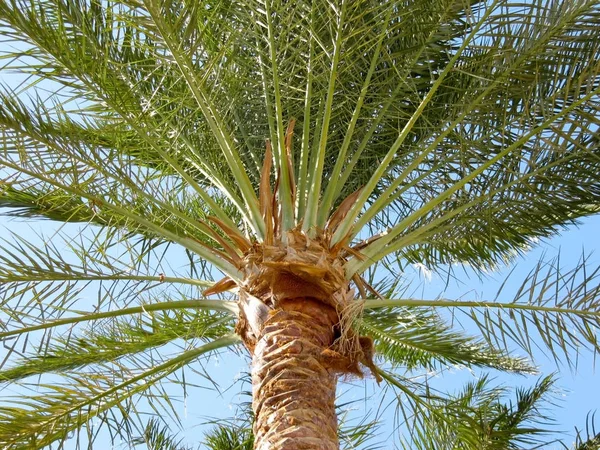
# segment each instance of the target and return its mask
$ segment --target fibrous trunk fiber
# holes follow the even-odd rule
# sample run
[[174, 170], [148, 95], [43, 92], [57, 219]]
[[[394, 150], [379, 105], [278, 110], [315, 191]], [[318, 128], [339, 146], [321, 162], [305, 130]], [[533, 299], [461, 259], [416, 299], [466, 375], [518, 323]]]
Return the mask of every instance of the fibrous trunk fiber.
[[256, 243], [246, 249], [239, 267], [245, 275], [240, 283], [226, 278], [204, 293], [219, 293], [237, 285], [239, 314], [236, 330], [252, 356], [253, 407], [255, 414], [255, 450], [334, 450], [339, 449], [335, 408], [335, 389], [338, 376], [362, 376], [361, 364], [374, 371], [372, 360], [373, 344], [370, 338], [358, 336], [354, 328], [354, 320], [361, 311], [362, 303], [354, 299], [354, 292], [345, 276], [344, 266], [345, 260], [339, 253], [330, 249], [327, 236], [319, 235], [312, 239], [299, 228], [286, 232], [286, 240], [278, 239], [270, 244]]
[[337, 434], [337, 420], [334, 403], [337, 377], [331, 366], [331, 361], [327, 359], [327, 353], [334, 340], [334, 326], [339, 319], [333, 308], [308, 298], [297, 298], [282, 302], [269, 313], [253, 353], [252, 372], [255, 446], [255, 450], [339, 450]]

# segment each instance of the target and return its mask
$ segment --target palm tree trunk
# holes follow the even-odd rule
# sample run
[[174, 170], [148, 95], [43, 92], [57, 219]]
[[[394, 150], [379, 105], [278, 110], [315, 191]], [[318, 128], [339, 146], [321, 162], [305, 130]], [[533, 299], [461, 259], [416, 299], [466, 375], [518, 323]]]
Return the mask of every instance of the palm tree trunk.
[[255, 416], [254, 433], [256, 450], [338, 450], [337, 419], [335, 412], [335, 394], [337, 377], [325, 357], [334, 340], [334, 327], [338, 319], [333, 308], [311, 298], [297, 298], [280, 302], [275, 309], [271, 310], [264, 322], [262, 332], [254, 349], [252, 362], [253, 406]]

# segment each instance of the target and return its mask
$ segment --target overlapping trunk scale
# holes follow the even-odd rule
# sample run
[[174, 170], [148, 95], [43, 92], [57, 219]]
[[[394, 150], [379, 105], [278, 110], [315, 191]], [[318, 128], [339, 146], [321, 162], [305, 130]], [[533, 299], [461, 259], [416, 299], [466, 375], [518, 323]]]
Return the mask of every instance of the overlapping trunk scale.
[[299, 450], [303, 449], [324, 450], [335, 450], [339, 448], [337, 433], [337, 418], [335, 412], [335, 398], [337, 375], [329, 365], [326, 355], [334, 340], [334, 326], [337, 321], [337, 315], [330, 307], [306, 298], [283, 301], [278, 308], [270, 312], [264, 324], [263, 332], [255, 347], [252, 362], [253, 406], [255, 417], [254, 429], [256, 450]]

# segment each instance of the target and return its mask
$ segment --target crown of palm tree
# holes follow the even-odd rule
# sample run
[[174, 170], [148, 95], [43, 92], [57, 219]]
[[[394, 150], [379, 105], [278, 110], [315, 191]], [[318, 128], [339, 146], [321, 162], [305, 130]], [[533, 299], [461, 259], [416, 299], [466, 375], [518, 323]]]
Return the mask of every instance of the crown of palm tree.
[[[0, 207], [11, 216], [79, 224], [36, 243], [14, 234], [2, 240], [0, 252], [0, 309], [9, 363], [0, 373], [2, 382], [27, 385], [33, 375], [49, 376], [41, 396], [17, 396], [19, 404], [0, 407], [0, 444], [6, 448], [44, 447], [100, 416], [111, 429], [130, 438], [131, 429], [110, 416], [120, 409], [126, 421], [136, 421], [131, 406], [136, 395], [168, 405], [168, 398], [151, 392], [172, 373], [212, 351], [244, 342], [251, 349], [260, 325], [250, 319], [273, 299], [291, 297], [291, 291], [311, 289], [309, 297], [330, 301], [345, 340], [337, 350], [352, 360], [351, 373], [360, 374], [359, 362], [410, 399], [418, 430], [441, 429], [439, 436], [458, 436], [457, 417], [471, 417], [464, 448], [498, 440], [475, 423], [478, 416], [513, 444], [532, 404], [549, 388], [547, 379], [516, 410], [501, 405], [499, 393], [490, 393], [481, 417], [469, 403], [483, 385], [465, 393], [465, 408], [448, 410], [459, 400], [424, 402], [393, 369], [427, 370], [458, 364], [521, 372], [533, 371], [528, 361], [508, 354], [517, 345], [533, 358], [532, 345], [543, 345], [554, 357], [570, 364], [574, 349], [599, 350], [598, 270], [585, 261], [565, 272], [557, 263], [541, 263], [526, 278], [512, 301], [462, 301], [403, 298], [399, 271], [410, 262], [441, 270], [456, 263], [487, 271], [600, 208], [598, 127], [600, 120], [600, 1], [585, 0], [519, 2], [495, 0], [345, 1], [157, 1], [12, 0], [0, 2], [3, 73], [20, 73], [16, 82], [7, 80], [0, 95]], [[477, 325], [482, 337], [471, 337], [448, 326], [439, 314], [448, 309]], [[412, 445], [440, 449], [432, 434], [412, 434]], [[183, 349], [171, 359], [156, 351], [163, 345], [184, 341]], [[183, 271], [165, 265], [165, 255], [190, 261]], [[373, 338], [382, 368], [373, 366], [369, 345], [360, 336]], [[97, 287], [96, 305], [79, 297]], [[160, 426], [151, 422], [149, 434], [160, 435]]]

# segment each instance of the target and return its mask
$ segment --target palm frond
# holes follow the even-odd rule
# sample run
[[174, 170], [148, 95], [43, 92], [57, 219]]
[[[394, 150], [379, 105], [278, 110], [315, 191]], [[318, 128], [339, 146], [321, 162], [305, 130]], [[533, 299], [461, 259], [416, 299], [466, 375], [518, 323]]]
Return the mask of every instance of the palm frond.
[[[21, 206], [26, 199], [30, 199], [33, 208], [38, 212], [53, 210], [53, 204], [60, 204], [58, 211], [67, 207], [67, 214], [79, 221], [86, 210], [92, 221], [133, 229], [139, 227], [142, 231], [177, 242], [202, 255], [227, 272], [235, 273], [236, 269], [217, 258], [188, 236], [207, 233], [196, 219], [172, 206], [181, 197], [184, 204], [186, 185], [152, 173], [136, 171], [125, 173], [121, 166], [131, 163], [102, 148], [79, 147], [76, 142], [49, 141], [42, 129], [53, 125], [47, 117], [49, 113], [40, 102], [37, 106], [44, 111], [23, 111], [17, 100], [5, 98], [3, 102], [4, 121], [2, 131], [5, 139], [10, 139], [11, 145], [5, 145], [0, 156], [0, 161], [7, 170], [7, 189], [2, 190], [4, 206]], [[71, 119], [65, 118], [61, 121], [68, 124]]]
[[[35, 13], [35, 7], [27, 4], [2, 5], [3, 22], [11, 28], [3, 30], [6, 37], [35, 44], [28, 51], [5, 55], [9, 58], [26, 57], [28, 63], [22, 64], [39, 80], [45, 80], [65, 87], [57, 101], [62, 104], [79, 101], [85, 105], [68, 111], [69, 116], [77, 119], [79, 127], [70, 127], [69, 137], [75, 135], [82, 144], [100, 146], [123, 158], [135, 160], [137, 165], [157, 169], [167, 174], [177, 174], [223, 221], [231, 221], [207, 191], [205, 187], [214, 185], [237, 205], [240, 214], [240, 203], [230, 186], [214, 168], [216, 164], [208, 163], [201, 154], [188, 152], [196, 143], [179, 129], [190, 120], [180, 121], [178, 116], [185, 113], [190, 101], [174, 102], [175, 93], [186, 88], [177, 75], [159, 69], [158, 56], [142, 32], [134, 26], [135, 22], [126, 18], [127, 12], [135, 16], [137, 10], [114, 4], [114, 10], [101, 8], [94, 2], [50, 2], [43, 4], [47, 14], [42, 17]], [[169, 91], [169, 99], [150, 84], [139, 83], [139, 79], [149, 76]], [[49, 130], [47, 135], [56, 138], [62, 136]], [[124, 21], [110, 21], [119, 16]], [[96, 162], [110, 162], [111, 157]], [[177, 143], [173, 153], [173, 137]], [[134, 171], [139, 177], [144, 171]], [[131, 63], [123, 66], [123, 60]]]
[[[577, 450], [596, 450], [600, 449], [600, 433], [596, 432], [595, 421], [595, 413], [587, 415], [586, 422], [585, 433], [581, 430], [576, 429], [576, 439], [574, 443], [570, 448]], [[568, 448], [564, 443], [563, 441], [563, 447]]]
[[[43, 245], [34, 244], [11, 232], [8, 239], [0, 238], [2, 253], [0, 257], [0, 279], [5, 287], [10, 283], [16, 283], [66, 281], [127, 281], [172, 283], [188, 285], [204, 288], [211, 286], [213, 281], [200, 280], [187, 277], [138, 274], [145, 269], [144, 260], [165, 244], [159, 240], [153, 241], [137, 236], [120, 236], [113, 231], [105, 229], [96, 233], [81, 233], [79, 237], [68, 237], [63, 233], [60, 240], [56, 235], [53, 240], [41, 238]], [[71, 250], [69, 257], [59, 250], [59, 243]]]
[[[101, 230], [95, 234], [86, 232], [74, 237], [58, 232], [51, 242], [40, 235], [41, 244], [30, 242], [15, 234], [0, 242], [2, 253], [0, 257], [0, 312], [2, 316], [0, 339], [7, 351], [2, 366], [16, 355], [27, 353], [28, 349], [35, 348], [40, 354], [37, 366], [44, 368], [44, 356], [50, 344], [60, 333], [82, 324], [90, 324], [95, 329], [99, 324], [126, 318], [158, 313], [160, 318], [170, 310], [182, 320], [190, 313], [183, 310], [210, 311], [220, 311], [230, 315], [237, 314], [237, 306], [231, 302], [201, 299], [200, 289], [213, 285], [211, 281], [198, 280], [175, 273], [166, 276], [161, 273], [162, 260], [169, 251], [163, 243], [149, 239], [124, 236], [115, 229], [111, 231]], [[83, 361], [92, 356], [80, 354]], [[62, 357], [54, 361], [68, 361]], [[90, 351], [101, 350], [91, 346]], [[114, 349], [120, 348], [115, 340]], [[118, 340], [120, 332], [113, 337]]]
[[578, 354], [583, 350], [589, 350], [595, 355], [600, 349], [596, 331], [600, 326], [600, 311], [597, 299], [600, 294], [600, 267], [589, 268], [588, 257], [583, 256], [575, 268], [568, 270], [562, 269], [559, 258], [548, 261], [542, 260], [526, 275], [511, 302], [501, 301], [506, 280], [502, 285], [493, 301], [476, 301], [439, 299], [433, 300], [393, 299], [387, 300], [369, 300], [365, 302], [364, 309], [399, 307], [430, 307], [451, 309], [453, 313], [472, 321], [486, 341], [492, 346], [509, 351], [516, 345], [527, 352], [533, 359], [533, 350], [538, 346], [543, 347], [545, 354], [553, 357], [557, 363], [563, 362], [576, 367]]
[[360, 322], [360, 333], [373, 337], [377, 354], [394, 367], [402, 367], [410, 370], [423, 369], [428, 371], [437, 370], [447, 366], [488, 367], [508, 371], [528, 373], [536, 371], [525, 359], [512, 357], [506, 353], [489, 346], [484, 342], [451, 329], [430, 309], [406, 307], [382, 310], [370, 310], [365, 312]]
[[185, 450], [189, 448], [182, 446], [182, 439], [177, 440], [177, 438], [171, 434], [169, 428], [166, 426], [162, 426], [158, 420], [153, 418], [147, 424], [142, 435], [133, 439], [132, 444], [137, 445], [145, 444], [148, 448], [148, 450]]
[[46, 392], [42, 395], [25, 398], [20, 397], [2, 399], [8, 403], [0, 406], [0, 442], [4, 447], [13, 449], [38, 448], [48, 445], [55, 441], [64, 442], [70, 431], [79, 429], [95, 417], [120, 404], [130, 397], [142, 393], [162, 379], [205, 353], [238, 343], [240, 339], [235, 335], [230, 335], [215, 340], [199, 347], [186, 350], [179, 355], [136, 373], [121, 366], [122, 373], [118, 374], [114, 371], [83, 376], [75, 375], [68, 376], [63, 384], [44, 385]]
[[528, 445], [535, 446], [546, 441], [543, 436], [551, 431], [543, 408], [547, 405], [551, 393], [552, 379], [547, 377], [539, 380], [537, 384], [529, 389], [516, 389], [516, 401], [505, 403], [506, 388], [488, 388], [489, 380], [483, 378], [466, 386], [462, 392], [446, 400], [440, 405], [445, 415], [449, 416], [444, 421], [439, 421], [439, 415], [430, 415], [422, 421], [424, 427], [410, 436], [417, 439], [410, 443], [410, 448], [425, 449], [475, 449], [479, 448], [502, 449], [521, 449]]
[[546, 442], [544, 436], [552, 431], [551, 423], [546, 410], [552, 402], [552, 391], [553, 381], [551, 377], [540, 378], [534, 386], [528, 389], [515, 389], [515, 401], [507, 399], [508, 388], [500, 386], [492, 386], [489, 378], [484, 376], [473, 382], [468, 383], [456, 394], [442, 395], [432, 387], [430, 381], [419, 383], [382, 371], [383, 378], [398, 396], [395, 402], [397, 427], [396, 432], [401, 433], [400, 443], [402, 448], [410, 448], [423, 450], [444, 449], [523, 449], [528, 444], [537, 449], [536, 445]]
[[[11, 367], [0, 370], [0, 383], [13, 382], [30, 376], [51, 373], [71, 373], [75, 371], [82, 374], [82, 367], [98, 365], [107, 366], [110, 362], [115, 364], [125, 356], [145, 352], [165, 345], [172, 341], [180, 339], [206, 341], [220, 338], [233, 332], [233, 321], [231, 316], [211, 312], [178, 310], [172, 308], [168, 311], [154, 311], [150, 308], [139, 307], [145, 313], [128, 319], [102, 320], [96, 319], [92, 327], [79, 332], [70, 329], [66, 332], [60, 333], [55, 330], [51, 342], [44, 337], [41, 342], [47, 341], [46, 345], [38, 345], [32, 353], [22, 355], [20, 360], [7, 359]], [[22, 334], [24, 330], [17, 330]]]
[[204, 445], [211, 450], [252, 450], [254, 445], [254, 440], [251, 428], [237, 426], [219, 425], [205, 435], [204, 439], [205, 439]]
[[[349, 450], [359, 449], [366, 450], [379, 450], [387, 447], [383, 439], [384, 425], [379, 415], [380, 411], [374, 412], [370, 411], [357, 417], [352, 417], [352, 412], [346, 412], [341, 409], [352, 408], [352, 402], [348, 402], [351, 404], [345, 403], [337, 404], [339, 422], [338, 431], [338, 435], [340, 443], [340, 447]], [[363, 400], [361, 399], [357, 403]]]
[[[598, 210], [598, 192], [595, 175], [598, 171], [597, 136], [598, 83], [600, 68], [596, 63], [599, 49], [593, 33], [598, 17], [598, 6], [593, 2], [571, 2], [535, 3], [513, 20], [511, 6], [502, 7], [492, 14], [464, 61], [457, 62], [452, 71], [470, 87], [446, 85], [449, 97], [453, 92], [462, 97], [448, 100], [448, 125], [414, 148], [404, 166], [400, 165], [382, 182], [383, 192], [368, 209], [355, 228], [355, 234], [371, 221], [372, 228], [390, 227], [387, 234], [363, 251], [366, 258], [351, 265], [348, 272], [360, 271], [389, 252], [421, 262], [450, 262], [465, 261], [478, 265], [504, 257], [528, 243], [531, 238], [552, 235], [562, 226]], [[528, 37], [517, 36], [514, 27]], [[515, 55], [515, 39], [520, 39]]]
[[[184, 30], [178, 26], [181, 20], [201, 20], [202, 9], [193, 4], [189, 7], [173, 6], [172, 10], [167, 5], [151, 0], [147, 0], [143, 2], [151, 22], [142, 28], [143, 32], [156, 38], [156, 51], [164, 50], [173, 58], [175, 65], [193, 97], [222, 153], [244, 200], [244, 205], [250, 214], [250, 225], [258, 237], [264, 237], [264, 224], [259, 211], [256, 193], [239, 155], [236, 150], [234, 140], [210, 95], [204, 80], [209, 74], [204, 74], [191, 52], [187, 51], [181, 44], [186, 41], [176, 35]], [[199, 38], [198, 30], [191, 27], [185, 30], [185, 34], [192, 33], [186, 38], [194, 40]], [[213, 66], [213, 61], [209, 60], [207, 64], [209, 68]], [[228, 191], [232, 190], [230, 186], [223, 186]], [[157, 43], [162, 43], [162, 50]], [[171, 22], [169, 18], [176, 19]], [[245, 210], [241, 211], [246, 214]]]

